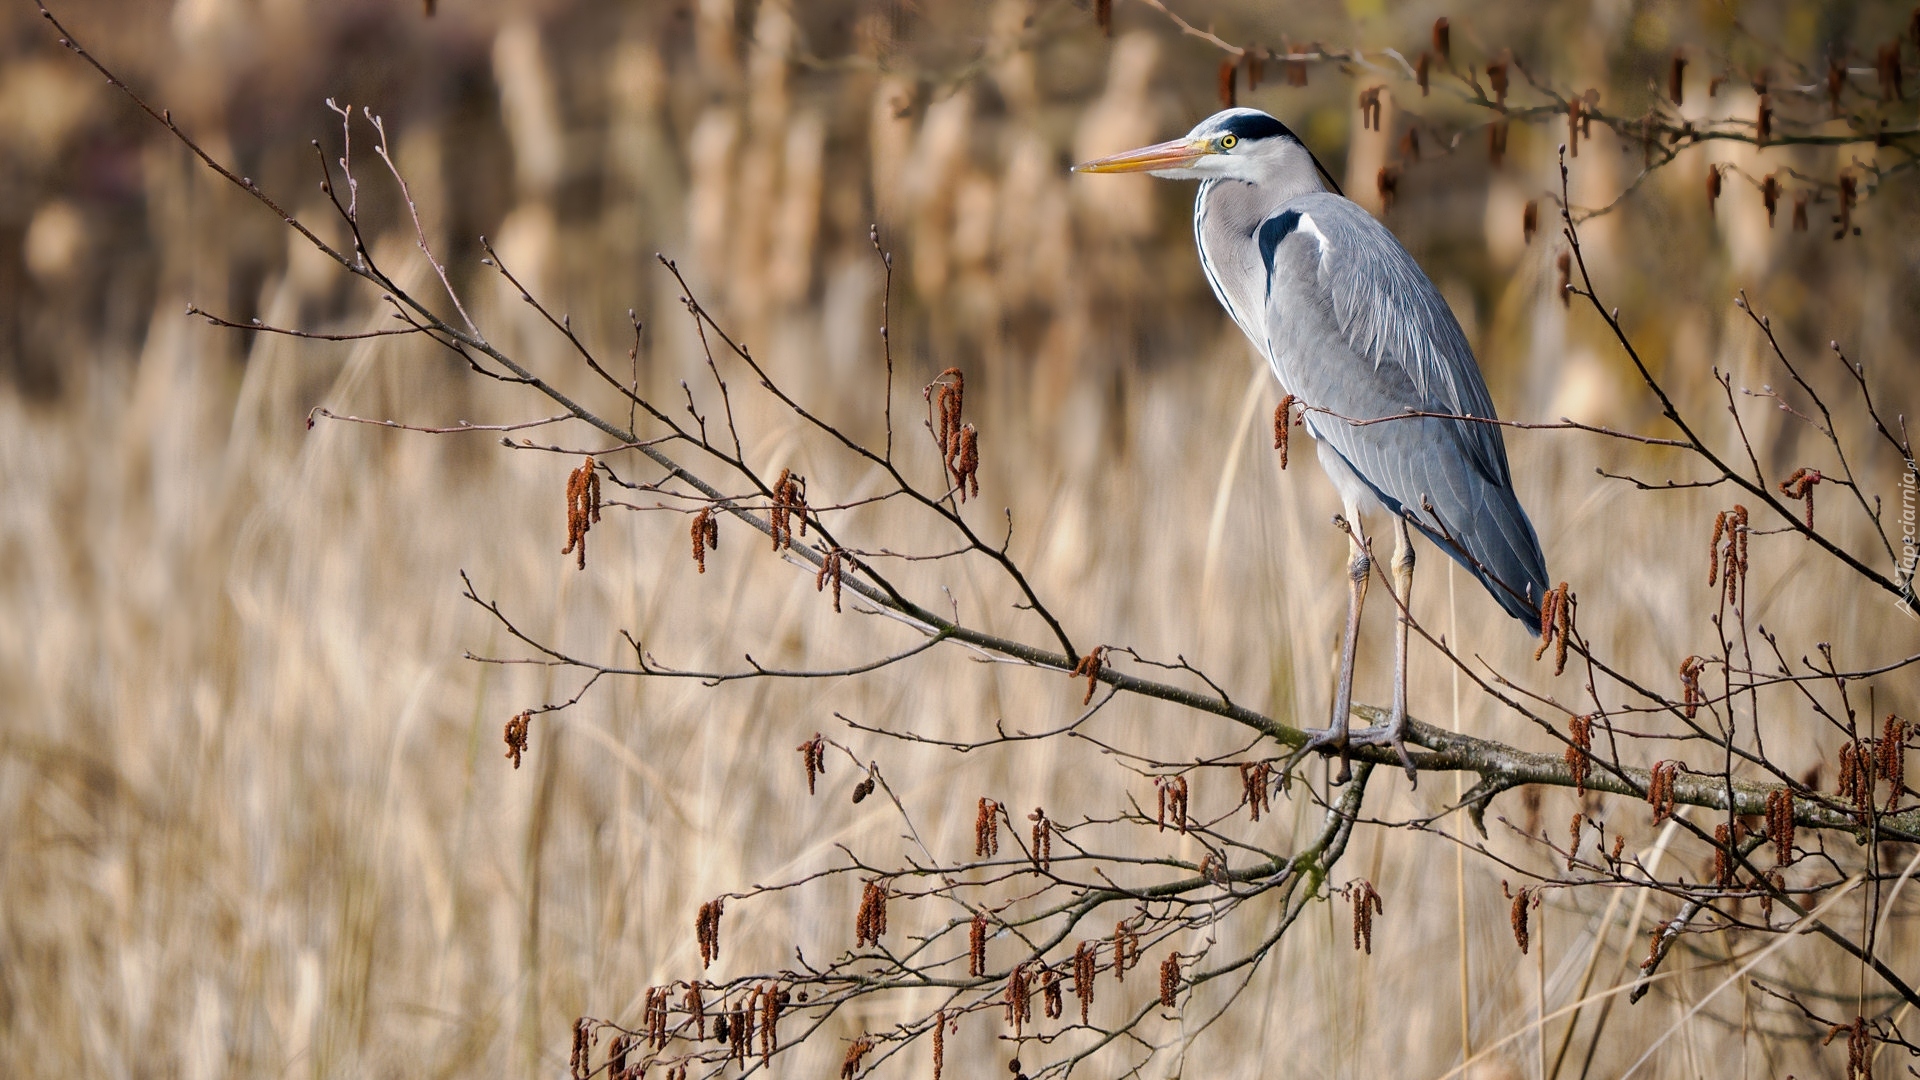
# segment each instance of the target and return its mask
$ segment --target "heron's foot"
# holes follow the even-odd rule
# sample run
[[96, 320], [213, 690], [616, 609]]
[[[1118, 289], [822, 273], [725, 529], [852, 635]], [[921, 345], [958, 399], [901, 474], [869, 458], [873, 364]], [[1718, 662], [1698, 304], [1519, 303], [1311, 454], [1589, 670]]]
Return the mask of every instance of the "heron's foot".
[[1390, 746], [1396, 753], [1411, 783], [1417, 787], [1417, 772], [1404, 741], [1404, 722], [1398, 723], [1389, 722], [1353, 731], [1348, 736], [1349, 746]]
[[1347, 753], [1352, 743], [1351, 733], [1343, 726], [1320, 729], [1306, 728], [1307, 740], [1296, 754], [1300, 756], [1312, 753], [1339, 756], [1339, 770], [1333, 781], [1336, 785], [1348, 783], [1351, 775]]
[[1306, 729], [1307, 740], [1298, 751], [1302, 755], [1312, 752], [1328, 755], [1338, 754], [1340, 758], [1340, 770], [1334, 781], [1338, 785], [1350, 780], [1350, 768], [1347, 755], [1356, 746], [1391, 746], [1396, 753], [1411, 782], [1417, 787], [1417, 772], [1404, 741], [1404, 725], [1381, 724], [1352, 731], [1335, 728]]

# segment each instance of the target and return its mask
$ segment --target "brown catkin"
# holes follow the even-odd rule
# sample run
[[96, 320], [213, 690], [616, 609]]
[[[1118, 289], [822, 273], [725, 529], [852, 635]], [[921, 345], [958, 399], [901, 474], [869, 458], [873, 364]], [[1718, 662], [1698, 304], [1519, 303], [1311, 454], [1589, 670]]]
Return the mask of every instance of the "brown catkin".
[[1177, 1003], [1177, 994], [1180, 982], [1180, 953], [1173, 952], [1162, 962], [1159, 975], [1159, 1001], [1164, 1008], [1174, 1008]]
[[669, 1039], [667, 1008], [668, 987], [649, 987], [645, 994], [643, 1013], [643, 1028], [648, 1045], [655, 1050], [664, 1049]]
[[875, 1045], [873, 1038], [862, 1035], [850, 1044], [843, 1059], [840, 1075], [842, 1080], [851, 1080], [858, 1075], [862, 1061]]
[[877, 881], [866, 883], [856, 917], [856, 947], [876, 945], [887, 930], [887, 906], [888, 890], [886, 884]]
[[1714, 859], [1712, 876], [1718, 887], [1727, 888], [1732, 884], [1733, 865], [1732, 848], [1734, 837], [1727, 824], [1723, 822], [1716, 825], [1714, 832]]
[[601, 488], [593, 456], [587, 456], [581, 465], [569, 474], [566, 486], [566, 509], [568, 540], [561, 554], [577, 554], [577, 569], [584, 569], [586, 558], [586, 535], [592, 524], [601, 520]]
[[778, 1050], [777, 1023], [787, 998], [787, 992], [779, 988], [777, 984], [769, 982], [762, 985], [760, 992], [761, 1013], [759, 1028], [761, 1053], [763, 1065], [770, 1065], [772, 1054]]
[[698, 911], [696, 922], [696, 932], [703, 968], [709, 967], [720, 956], [720, 923], [724, 908], [724, 897], [702, 904]]
[[1100, 674], [1105, 664], [1104, 658], [1107, 651], [1106, 646], [1097, 646], [1089, 653], [1080, 659], [1070, 675], [1074, 677], [1085, 677], [1087, 682], [1082, 704], [1083, 708], [1090, 704], [1094, 691], [1097, 687]]
[[1707, 583], [1711, 588], [1716, 585], [1720, 560], [1720, 543], [1727, 523], [1728, 513], [1723, 510], [1716, 515], [1709, 547], [1709, 573]]
[[941, 1080], [944, 1065], [945, 1037], [945, 1030], [947, 1026], [947, 1016], [945, 1011], [941, 1010], [936, 1015], [931, 1033], [932, 1051], [932, 1072], [933, 1080]]
[[1270, 785], [1272, 774], [1272, 767], [1264, 762], [1242, 763], [1239, 767], [1243, 783], [1243, 797], [1250, 809], [1251, 821], [1258, 822], [1270, 806]]
[[[1525, 887], [1513, 894], [1510, 910], [1510, 923], [1515, 940], [1523, 955], [1527, 954], [1530, 948], [1529, 919], [1528, 909], [1531, 894]], [[1503, 892], [1507, 885], [1503, 881]]]
[[1822, 474], [1817, 470], [1800, 467], [1778, 485], [1781, 492], [1791, 498], [1800, 499], [1804, 501], [1806, 526], [1810, 530], [1814, 529], [1814, 487], [1823, 480]]
[[969, 975], [976, 978], [985, 976], [986, 971], [986, 945], [988, 934], [988, 916], [984, 913], [978, 913], [972, 918], [969, 929]]
[[796, 749], [803, 757], [809, 795], [815, 794], [817, 777], [824, 772], [825, 744], [822, 732], [816, 732], [811, 739], [799, 745]]
[[521, 766], [522, 758], [528, 749], [529, 743], [528, 728], [533, 711], [527, 710], [513, 717], [505, 724], [504, 739], [507, 746], [506, 757], [511, 759], [516, 770]]
[[1571, 625], [1569, 585], [1563, 581], [1555, 588], [1548, 591], [1542, 598], [1540, 612], [1540, 643], [1533, 658], [1537, 661], [1551, 648], [1555, 651], [1555, 675], [1564, 673]]
[[1571, 817], [1569, 831], [1569, 844], [1566, 861], [1566, 868], [1570, 871], [1574, 868], [1579, 848], [1582, 829], [1585, 822], [1585, 815], [1581, 812], [1576, 811]]
[[1887, 783], [1890, 789], [1886, 812], [1893, 812], [1905, 791], [1904, 750], [1910, 731], [1908, 722], [1894, 714], [1889, 714], [1885, 720], [1881, 737], [1877, 745], [1877, 770], [1879, 777]]
[[832, 606], [835, 613], [841, 613], [841, 602], [844, 564], [846, 560], [844, 550], [836, 546], [824, 552], [816, 578], [816, 592], [823, 591], [830, 583], [832, 591]]
[[997, 855], [999, 847], [998, 829], [1000, 808], [998, 803], [993, 800], [982, 797], [978, 802], [975, 826], [975, 857], [992, 857]]
[[1126, 970], [1137, 965], [1139, 958], [1139, 935], [1128, 927], [1124, 919], [1116, 923], [1113, 939], [1114, 962], [1113, 969], [1117, 981], [1123, 982]]
[[1841, 798], [1853, 803], [1857, 820], [1866, 821], [1872, 809], [1872, 790], [1875, 778], [1875, 753], [1863, 743], [1851, 742], [1841, 746], [1839, 761], [1839, 782], [1838, 793]]
[[732, 1047], [735, 1061], [744, 1066], [747, 1057], [751, 1055], [757, 1024], [757, 990], [751, 990], [743, 1001], [736, 1003], [733, 1009]]
[[622, 1034], [616, 1036], [610, 1044], [606, 1069], [609, 1080], [626, 1080], [628, 1073], [626, 1060], [632, 1041], [629, 1035]]
[[1028, 962], [1023, 961], [1015, 966], [1009, 977], [1002, 999], [1006, 1009], [1006, 1023], [1014, 1028], [1016, 1039], [1025, 1025], [1031, 1018], [1031, 976], [1028, 970]]
[[1294, 395], [1286, 394], [1275, 408], [1273, 423], [1274, 448], [1279, 452], [1280, 466], [1283, 471], [1289, 466], [1289, 437], [1291, 422], [1292, 408], [1296, 401]]
[[1062, 984], [1064, 980], [1057, 968], [1043, 964], [1040, 975], [1043, 1004], [1043, 1015], [1049, 1019], [1060, 1019], [1064, 1012], [1063, 989]]
[[704, 1041], [707, 1036], [707, 1027], [703, 995], [700, 982], [696, 981], [688, 985], [683, 1004], [694, 1026], [697, 1040]]
[[694, 517], [690, 531], [690, 536], [693, 556], [698, 572], [702, 574], [706, 573], [706, 558], [708, 551], [718, 549], [718, 537], [717, 520], [714, 516], [711, 507], [703, 507]]
[[1076, 946], [1073, 963], [1074, 991], [1079, 1002], [1082, 1025], [1089, 1023], [1089, 1015], [1095, 992], [1096, 963], [1095, 948], [1088, 943], [1082, 942]]
[[572, 1076], [579, 1080], [584, 1080], [589, 1070], [589, 1050], [591, 1034], [591, 1021], [584, 1016], [576, 1019], [573, 1029], [573, 1038], [570, 1059], [570, 1069]]
[[1361, 112], [1363, 130], [1380, 130], [1382, 108], [1380, 98], [1384, 86], [1374, 86], [1362, 91], [1358, 99], [1358, 105]]
[[1706, 666], [1706, 660], [1697, 656], [1690, 656], [1682, 661], [1679, 671], [1683, 692], [1683, 711], [1686, 718], [1693, 719], [1701, 705], [1705, 704], [1705, 697], [1700, 684], [1700, 678]]
[[1349, 896], [1352, 906], [1352, 924], [1354, 949], [1370, 955], [1373, 918], [1375, 914], [1383, 914], [1382, 900], [1372, 883], [1363, 879], [1355, 881], [1349, 888]]
[[1189, 783], [1183, 776], [1158, 777], [1155, 782], [1158, 793], [1158, 831], [1165, 831], [1170, 816], [1177, 831], [1184, 834], [1188, 827], [1188, 811]]
[[1678, 767], [1677, 762], [1661, 761], [1655, 763], [1649, 774], [1647, 799], [1653, 810], [1655, 824], [1660, 824], [1673, 814], [1675, 803], [1673, 786]]
[[1768, 835], [1775, 847], [1775, 866], [1789, 866], [1794, 860], [1794, 797], [1790, 790], [1781, 788], [1770, 791], [1767, 797], [1766, 812]]
[[957, 455], [953, 465], [957, 491], [961, 501], [965, 502], [970, 495], [977, 497], [979, 493], [978, 471], [979, 467], [978, 438], [977, 428], [971, 423], [966, 423], [959, 432]]
[[1586, 793], [1586, 782], [1591, 766], [1591, 718], [1586, 716], [1576, 716], [1569, 721], [1569, 745], [1564, 752], [1564, 757], [1574, 780], [1578, 795], [1583, 798]]
[[1030, 858], [1036, 870], [1042, 873], [1049, 873], [1051, 869], [1051, 838], [1054, 828], [1041, 807], [1036, 807], [1029, 817], [1032, 822]]

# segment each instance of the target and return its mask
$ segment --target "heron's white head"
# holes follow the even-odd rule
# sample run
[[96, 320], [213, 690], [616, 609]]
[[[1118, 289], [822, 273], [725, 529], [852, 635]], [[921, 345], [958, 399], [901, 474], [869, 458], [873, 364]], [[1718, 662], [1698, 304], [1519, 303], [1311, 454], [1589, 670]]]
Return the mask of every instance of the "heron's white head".
[[1264, 112], [1244, 107], [1220, 111], [1201, 122], [1184, 137], [1075, 165], [1074, 171], [1092, 173], [1146, 172], [1167, 179], [1229, 179], [1258, 184], [1274, 184], [1288, 187], [1340, 189], [1306, 146], [1282, 122]]

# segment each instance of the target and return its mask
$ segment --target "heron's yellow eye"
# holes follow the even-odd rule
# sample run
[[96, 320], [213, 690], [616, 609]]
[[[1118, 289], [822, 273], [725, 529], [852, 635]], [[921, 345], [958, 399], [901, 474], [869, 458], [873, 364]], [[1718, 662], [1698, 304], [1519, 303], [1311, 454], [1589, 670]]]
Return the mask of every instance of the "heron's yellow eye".
[[1238, 139], [1236, 135], [1230, 133], [1221, 137], [1219, 144], [1222, 149], [1227, 150], [1233, 149], [1238, 144]]

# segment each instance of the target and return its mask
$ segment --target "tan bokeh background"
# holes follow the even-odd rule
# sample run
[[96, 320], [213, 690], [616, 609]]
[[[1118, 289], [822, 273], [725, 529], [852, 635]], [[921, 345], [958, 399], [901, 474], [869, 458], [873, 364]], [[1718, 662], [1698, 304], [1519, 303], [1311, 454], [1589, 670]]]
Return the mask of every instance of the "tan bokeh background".
[[[574, 692], [565, 676], [463, 661], [514, 647], [458, 590], [462, 568], [536, 633], [610, 660], [622, 626], [682, 667], [837, 665], [907, 643], [897, 625], [828, 608], [811, 583], [729, 525], [707, 576], [693, 573], [681, 516], [610, 512], [583, 573], [561, 554], [564, 457], [303, 419], [311, 408], [424, 423], [523, 421], [552, 413], [417, 343], [313, 344], [207, 328], [183, 307], [341, 332], [383, 325], [374, 298], [209, 174], [57, 44], [29, 5], [0, 14], [0, 1022], [0, 1070], [12, 1075], [556, 1075], [577, 1013], [633, 1021], [646, 986], [694, 974], [693, 911], [707, 897], [832, 865], [843, 842], [884, 861], [904, 854], [899, 816], [877, 800], [851, 807], [844, 761], [810, 802], [792, 747], [819, 729], [879, 758], [923, 833], [962, 857], [977, 796], [1070, 819], [1151, 798], [1150, 783], [1069, 745], [955, 758], [848, 733], [832, 714], [954, 738], [1060, 723], [1080, 700], [1065, 679], [934, 653], [867, 680], [766, 684], [604, 684], [570, 713], [535, 721], [530, 766], [512, 771], [497, 734], [507, 715]], [[382, 114], [435, 246], [489, 337], [606, 410], [559, 341], [479, 263], [478, 236], [620, 364], [640, 315], [639, 382], [671, 405], [684, 378], [711, 404], [696, 340], [654, 251], [678, 259], [707, 301], [797, 395], [864, 438], [879, 438], [881, 276], [868, 225], [895, 251], [896, 426], [909, 467], [934, 477], [915, 391], [944, 366], [963, 367], [986, 462], [972, 520], [995, 535], [1012, 508], [1015, 552], [1079, 638], [1190, 658], [1248, 703], [1305, 724], [1324, 711], [1342, 602], [1332, 492], [1305, 457], [1282, 475], [1263, 433], [1278, 392], [1205, 288], [1191, 247], [1188, 186], [1067, 174], [1070, 161], [1173, 135], [1214, 109], [1216, 53], [1143, 5], [1119, 3], [1111, 39], [1074, 3], [492, 2], [389, 3], [72, 0], [57, 9], [77, 35], [187, 129], [332, 239], [309, 139], [338, 157], [340, 129], [324, 98]], [[1461, 980], [1475, 1050], [1518, 1033], [1476, 1069], [1532, 1077], [1562, 1031], [1523, 1032], [1539, 1009], [1569, 1003], [1591, 955], [1604, 985], [1644, 951], [1644, 930], [1588, 892], [1549, 897], [1543, 946], [1520, 962], [1494, 864], [1469, 855], [1460, 878], [1469, 937], [1457, 940], [1454, 848], [1442, 838], [1365, 833], [1334, 877], [1374, 880], [1387, 903], [1370, 958], [1350, 952], [1343, 903], [1304, 919], [1226, 1018], [1203, 1033], [1155, 1021], [1151, 1074], [1439, 1075], [1460, 1061]], [[1704, 206], [1708, 163], [1829, 176], [1873, 147], [1785, 151], [1713, 145], [1666, 168], [1584, 233], [1602, 292], [1705, 431], [1731, 432], [1709, 373], [1783, 384], [1731, 296], [1744, 287], [1824, 388], [1842, 387], [1825, 341], [1866, 364], [1887, 413], [1909, 412], [1915, 386], [1915, 185], [1895, 180], [1858, 212], [1859, 238], [1768, 227], [1757, 190], [1732, 179], [1714, 217]], [[1596, 319], [1552, 296], [1556, 236], [1521, 237], [1521, 206], [1552, 191], [1559, 127], [1518, 128], [1498, 170], [1470, 135], [1453, 155], [1408, 163], [1387, 221], [1432, 274], [1467, 328], [1504, 416], [1659, 431], [1656, 411]], [[1515, 432], [1507, 440], [1555, 577], [1574, 583], [1588, 635], [1652, 682], [1713, 640], [1702, 555], [1717, 493], [1637, 494], [1594, 469], [1687, 479], [1687, 464], [1580, 436]], [[1452, 11], [1460, 56], [1511, 48], [1545, 78], [1637, 109], [1676, 44], [1692, 47], [1687, 110], [1745, 116], [1754, 96], [1739, 80], [1706, 97], [1711, 72], [1782, 51], [1812, 64], [1837, 40], [1866, 53], [1905, 24], [1889, 5], [1713, 4], [1549, 3]], [[1754, 617], [1803, 653], [1822, 640], [1862, 667], [1914, 652], [1917, 626], [1792, 540], [1755, 540]], [[1655, 1050], [1656, 1075], [1838, 1075], [1811, 1029], [1735, 986]], [[1292, 124], [1368, 207], [1405, 117], [1361, 132], [1354, 97], [1377, 76], [1318, 66], [1304, 89], [1277, 78], [1241, 97]], [[1417, 53], [1441, 7], [1196, 3], [1181, 13], [1234, 41], [1314, 41]], [[854, 893], [845, 882], [729, 908], [723, 976], [849, 947]], [[1582, 682], [1531, 665], [1531, 641], [1434, 553], [1424, 561], [1415, 614], [1536, 690], [1577, 701]], [[878, 483], [734, 380], [749, 459], [809, 474], [817, 501], [871, 495]], [[1685, 954], [1682, 976], [1610, 1018], [1591, 1075], [1621, 1071], [1727, 976], [1719, 938]], [[360, 125], [355, 134], [366, 226], [378, 257], [422, 295], [438, 295]], [[1167, 708], [1121, 704], [1102, 736], [1171, 757], [1231, 751], [1239, 734]], [[1542, 749], [1549, 743], [1462, 687], [1426, 653], [1413, 666], [1416, 714]], [[945, 566], [904, 575], [988, 628], [1035, 634], [989, 571]], [[1826, 460], [1803, 425], [1742, 398], [1747, 428], [1770, 477]], [[1606, 204], [1634, 177], [1640, 153], [1597, 131], [1573, 166], [1575, 202]], [[1775, 980], [1851, 993], [1860, 985], [1833, 950], [1797, 942], [1769, 961]], [[1765, 714], [1777, 756], [1801, 770], [1834, 751], [1804, 714]], [[933, 550], [952, 542], [908, 515], [854, 517], [864, 543]], [[1389, 780], [1368, 797], [1374, 815], [1439, 810], [1454, 787]], [[949, 1045], [969, 1076], [1003, 1068], [1010, 1051], [983, 1017]], [[1376, 609], [1365, 638], [1360, 696], [1385, 698], [1386, 616]], [[1563, 832], [1572, 796], [1495, 804], [1515, 824]], [[1284, 850], [1316, 824], [1303, 799], [1265, 821], [1261, 840]], [[1861, 489], [1898, 511], [1900, 464], [1862, 461]], [[1657, 842], [1644, 806], [1600, 809], [1642, 851]], [[1891, 921], [1883, 956], [1917, 956], [1910, 895]], [[830, 1075], [842, 1046], [827, 1040], [775, 1072]], [[1872, 685], [1880, 712], [1917, 706], [1910, 676]], [[1240, 792], [1228, 781], [1195, 788], [1196, 812], [1224, 813]], [[1492, 848], [1545, 872], [1542, 856], [1495, 822]], [[835, 1019], [842, 1036], [901, 1018], [880, 1005]], [[1869, 553], [1868, 531], [1827, 495], [1837, 534]], [[1473, 116], [1440, 95], [1401, 104], [1446, 119]], [[897, 927], [946, 918], [931, 905], [895, 913]], [[1701, 873], [1707, 856], [1678, 841], [1666, 855]], [[1248, 912], [1224, 943], [1266, 932]], [[923, 1048], [886, 1067], [919, 1076]]]

